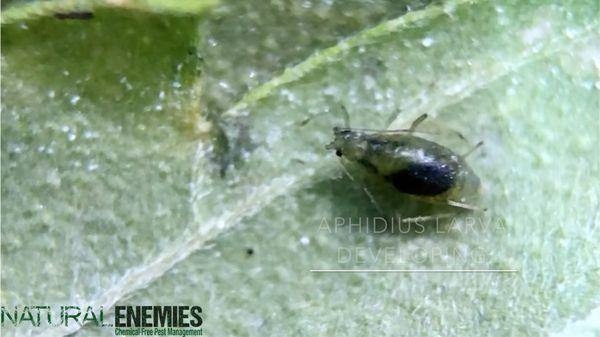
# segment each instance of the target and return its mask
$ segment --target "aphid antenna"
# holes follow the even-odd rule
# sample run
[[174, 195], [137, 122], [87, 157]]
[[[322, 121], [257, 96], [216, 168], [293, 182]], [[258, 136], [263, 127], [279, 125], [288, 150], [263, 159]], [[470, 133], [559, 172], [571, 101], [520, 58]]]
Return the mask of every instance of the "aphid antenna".
[[345, 128], [350, 129], [350, 117], [348, 112], [345, 106], [342, 103], [341, 108], [340, 106], [343, 115]]
[[339, 127], [338, 128], [337, 126], [337, 130], [342, 131], [355, 131], [359, 132], [380, 133], [387, 133], [391, 134], [398, 133], [407, 133], [427, 135], [437, 135], [437, 133], [431, 132], [420, 131], [416, 131], [409, 129], [391, 129], [389, 130], [385, 129], [381, 130], [376, 129], [362, 128]]
[[407, 129], [394, 129], [388, 130], [384, 129], [378, 130], [379, 129], [357, 128], [353, 128], [349, 127], [349, 116], [346, 109], [342, 104], [341, 108], [344, 114], [345, 118], [346, 126], [343, 128], [338, 127], [335, 129], [342, 131], [355, 131], [362, 132], [385, 133], [414, 133], [428, 135], [433, 135], [436, 133], [426, 132], [418, 131], [417, 133], [416, 128], [429, 116], [425, 113], [421, 115], [412, 122], [411, 126]]
[[[376, 209], [380, 214], [383, 214], [382, 208], [381, 208], [376, 200], [372, 194], [368, 189], [366, 186], [362, 185], [362, 189]], [[356, 181], [340, 160], [337, 162], [340, 167], [345, 174], [351, 181], [356, 182]]]
[[[341, 105], [341, 111], [343, 115], [344, 123], [344, 128], [339, 128], [342, 129], [350, 129], [349, 124], [350, 126], [350, 119], [349, 114], [347, 110], [344, 105]], [[315, 118], [320, 116], [324, 116], [326, 114], [320, 113], [316, 113], [318, 114], [313, 114], [298, 122], [298, 125], [301, 127], [305, 126]]]

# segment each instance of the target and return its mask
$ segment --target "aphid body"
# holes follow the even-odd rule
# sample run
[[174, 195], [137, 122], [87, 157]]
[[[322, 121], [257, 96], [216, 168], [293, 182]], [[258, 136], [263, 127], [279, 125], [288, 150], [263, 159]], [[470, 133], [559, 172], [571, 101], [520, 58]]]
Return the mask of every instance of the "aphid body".
[[478, 193], [480, 183], [479, 179], [465, 161], [463, 156], [458, 155], [449, 149], [437, 143], [414, 135], [413, 128], [418, 123], [414, 123], [410, 130], [387, 131], [365, 130], [334, 127], [334, 141], [326, 148], [335, 150], [337, 155], [358, 163], [392, 184], [397, 191], [415, 196], [433, 202], [440, 202], [463, 208], [474, 209], [474, 207], [464, 203], [464, 196], [472, 196]]

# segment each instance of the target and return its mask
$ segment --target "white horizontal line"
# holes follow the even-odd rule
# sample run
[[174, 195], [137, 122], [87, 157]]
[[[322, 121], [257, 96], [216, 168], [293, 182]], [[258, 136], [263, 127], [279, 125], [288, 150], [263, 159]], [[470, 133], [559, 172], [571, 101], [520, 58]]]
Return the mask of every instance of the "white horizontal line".
[[515, 269], [311, 269], [310, 272], [321, 273], [516, 273], [519, 271]]

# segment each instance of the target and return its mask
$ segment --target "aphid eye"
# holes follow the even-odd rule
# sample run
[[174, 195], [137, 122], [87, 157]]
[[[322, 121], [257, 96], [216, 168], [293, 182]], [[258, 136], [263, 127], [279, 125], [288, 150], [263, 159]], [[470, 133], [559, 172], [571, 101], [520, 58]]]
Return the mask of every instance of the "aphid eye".
[[335, 153], [338, 157], [341, 157], [342, 155], [342, 151], [338, 149], [337, 149]]

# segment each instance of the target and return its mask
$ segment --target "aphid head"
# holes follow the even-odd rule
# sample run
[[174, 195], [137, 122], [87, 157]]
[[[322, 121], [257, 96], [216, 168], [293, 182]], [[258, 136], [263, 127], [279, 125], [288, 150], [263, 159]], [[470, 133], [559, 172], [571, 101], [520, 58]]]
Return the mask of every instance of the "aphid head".
[[334, 127], [333, 130], [334, 138], [332, 142], [326, 146], [326, 149], [331, 150], [333, 149], [338, 157], [345, 157], [352, 160], [357, 160], [363, 157], [366, 150], [366, 143], [361, 132], [346, 128]]

